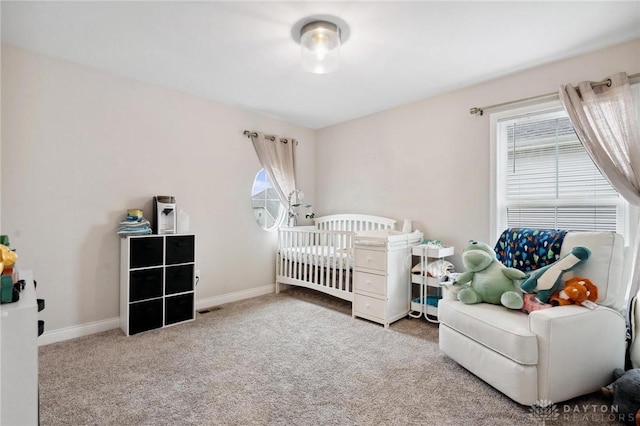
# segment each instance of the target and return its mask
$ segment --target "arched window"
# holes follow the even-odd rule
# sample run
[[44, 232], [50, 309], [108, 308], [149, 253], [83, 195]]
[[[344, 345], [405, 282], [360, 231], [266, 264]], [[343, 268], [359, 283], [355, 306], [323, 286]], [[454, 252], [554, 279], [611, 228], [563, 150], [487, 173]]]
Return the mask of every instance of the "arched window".
[[252, 207], [255, 219], [260, 227], [268, 231], [272, 231], [278, 228], [283, 222], [285, 218], [285, 208], [282, 204], [269, 178], [264, 169], [261, 169], [257, 174], [254, 180], [252, 191]]

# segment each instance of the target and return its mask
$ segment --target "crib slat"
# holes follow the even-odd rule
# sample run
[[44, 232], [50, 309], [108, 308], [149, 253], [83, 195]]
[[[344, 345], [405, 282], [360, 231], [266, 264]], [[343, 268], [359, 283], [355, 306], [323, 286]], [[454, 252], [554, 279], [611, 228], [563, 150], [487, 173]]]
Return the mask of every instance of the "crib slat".
[[305, 235], [306, 239], [305, 243], [306, 243], [304, 250], [304, 257], [302, 262], [303, 264], [303, 275], [302, 279], [307, 280], [309, 276], [310, 251], [311, 249], [310, 241], [308, 241], [308, 239], [309, 235]]
[[333, 234], [332, 237], [332, 254], [331, 259], [333, 264], [332, 272], [333, 270], [332, 276], [331, 288], [338, 288], [337, 283], [337, 276], [336, 278], [337, 271], [337, 267], [338, 245], [337, 243], [338, 239], [338, 234]]
[[298, 246], [299, 233], [292, 233], [292, 261], [293, 259], [292, 266], [292, 273], [291, 277], [295, 279], [297, 278], [297, 270], [299, 263], [299, 253], [297, 252]]
[[285, 252], [287, 233], [281, 230], [280, 231], [280, 237], [282, 241], [279, 245], [280, 253], [280, 273], [283, 274], [285, 273], [284, 265], [285, 261], [286, 252]]
[[319, 246], [318, 271], [319, 280], [318, 282], [320, 285], [324, 285], [324, 266], [325, 268], [324, 261], [325, 257], [324, 248], [327, 244], [327, 233], [323, 233], [318, 236], [320, 240]]
[[289, 269], [289, 277], [293, 277], [294, 270], [295, 264], [295, 241], [296, 233], [290, 231], [289, 234], [289, 260], [290, 264]]
[[336, 268], [338, 275], [336, 282], [336, 289], [342, 289], [343, 268], [342, 265], [342, 256], [343, 252], [342, 248], [343, 238], [346, 234], [338, 234], [336, 240], [335, 256], [334, 256], [336, 264]]
[[345, 237], [346, 241], [345, 248], [346, 250], [344, 264], [346, 265], [345, 272], [344, 286], [343, 289], [348, 292], [352, 292], [350, 277], [351, 269], [353, 265], [352, 249], [353, 243], [353, 233]]
[[332, 263], [333, 258], [330, 255], [330, 251], [332, 248], [333, 241], [334, 237], [333, 234], [329, 234], [328, 237], [328, 246], [326, 276], [326, 285], [331, 288], [333, 287], [332, 270]]
[[288, 231], [287, 259], [287, 277], [292, 277], [293, 255], [292, 248], [293, 244], [293, 240], [294, 234]]

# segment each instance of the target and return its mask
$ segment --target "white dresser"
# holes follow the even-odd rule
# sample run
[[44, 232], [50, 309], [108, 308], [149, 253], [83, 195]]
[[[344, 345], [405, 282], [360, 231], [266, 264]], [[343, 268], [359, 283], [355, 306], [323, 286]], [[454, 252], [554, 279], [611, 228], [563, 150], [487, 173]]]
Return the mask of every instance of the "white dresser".
[[354, 295], [352, 315], [382, 324], [388, 329], [389, 324], [406, 316], [409, 312], [410, 290], [411, 247], [422, 242], [422, 233], [418, 232], [410, 233], [403, 233], [391, 230], [360, 232], [355, 236], [354, 247]]
[[38, 424], [38, 348], [37, 340], [38, 334], [38, 309], [33, 278], [31, 271], [20, 271], [19, 277], [26, 282], [25, 288], [20, 292], [20, 301], [0, 305], [0, 420], [0, 424], [14, 426]]

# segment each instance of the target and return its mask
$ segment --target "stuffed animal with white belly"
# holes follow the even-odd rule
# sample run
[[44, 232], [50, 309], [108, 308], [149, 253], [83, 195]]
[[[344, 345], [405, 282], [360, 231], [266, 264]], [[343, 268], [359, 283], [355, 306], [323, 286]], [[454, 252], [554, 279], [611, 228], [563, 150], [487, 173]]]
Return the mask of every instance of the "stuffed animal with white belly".
[[525, 293], [536, 293], [536, 299], [543, 303], [547, 303], [553, 293], [562, 289], [564, 283], [562, 278], [565, 273], [574, 269], [586, 261], [589, 257], [591, 253], [587, 247], [581, 246], [576, 246], [568, 253], [560, 259], [555, 262], [533, 271], [530, 274], [522, 283], [520, 287]]

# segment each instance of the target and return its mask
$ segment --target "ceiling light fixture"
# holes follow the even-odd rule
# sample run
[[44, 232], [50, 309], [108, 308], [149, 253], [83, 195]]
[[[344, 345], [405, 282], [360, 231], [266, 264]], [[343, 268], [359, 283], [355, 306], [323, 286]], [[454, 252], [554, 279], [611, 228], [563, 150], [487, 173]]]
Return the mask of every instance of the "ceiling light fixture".
[[300, 31], [301, 57], [302, 68], [306, 71], [317, 74], [324, 74], [332, 72], [338, 69], [340, 60], [340, 52], [341, 38], [340, 29], [337, 25], [327, 21], [318, 20], [305, 24]]

